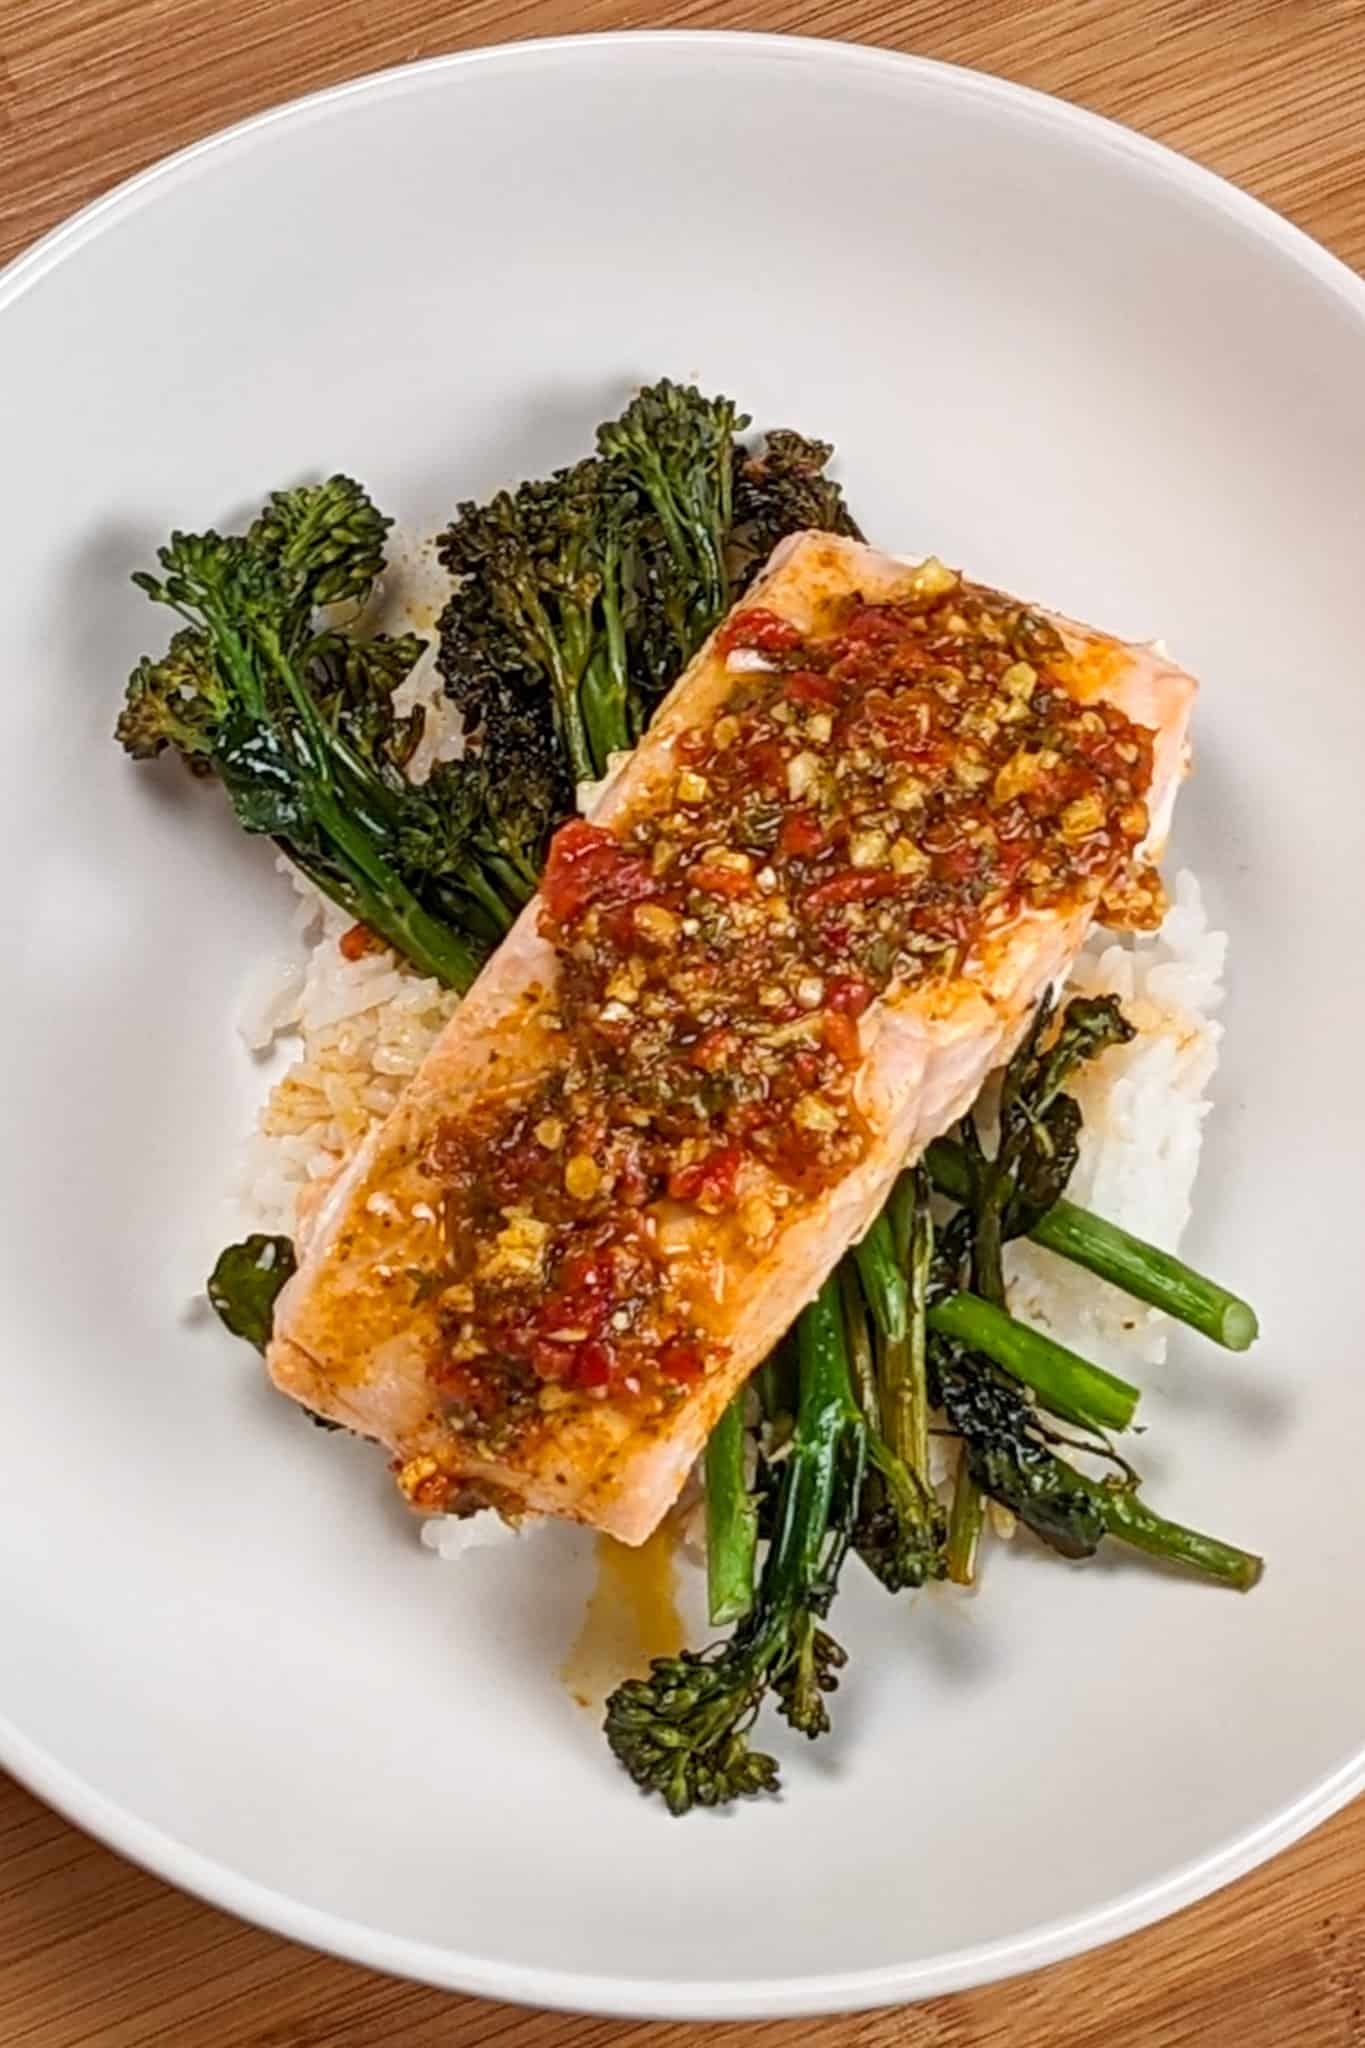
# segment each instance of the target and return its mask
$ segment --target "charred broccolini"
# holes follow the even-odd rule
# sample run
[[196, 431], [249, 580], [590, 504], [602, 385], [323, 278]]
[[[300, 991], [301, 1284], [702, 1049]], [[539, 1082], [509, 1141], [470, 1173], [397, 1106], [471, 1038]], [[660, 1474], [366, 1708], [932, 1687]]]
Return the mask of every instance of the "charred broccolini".
[[857, 1533], [858, 1553], [888, 1591], [897, 1592], [944, 1576], [945, 1521], [932, 1486], [929, 1462], [929, 1408], [925, 1362], [925, 1307], [928, 1275], [926, 1242], [919, 1228], [913, 1193], [919, 1171], [913, 1168], [900, 1182], [885, 1210], [845, 1264], [843, 1283], [844, 1313], [855, 1355], [867, 1346], [873, 1363], [861, 1397], [870, 1428], [869, 1471]]
[[[1045, 999], [1002, 1079], [996, 1154], [988, 1158], [973, 1115], [962, 1126], [965, 1203], [935, 1246], [926, 1316], [928, 1376], [932, 1399], [962, 1443], [949, 1546], [950, 1572], [964, 1564], [968, 1533], [980, 1529], [978, 1497], [985, 1494], [1010, 1510], [1049, 1545], [1070, 1558], [1090, 1556], [1106, 1536], [1243, 1590], [1257, 1583], [1261, 1559], [1154, 1513], [1140, 1497], [1138, 1476], [1101, 1433], [1107, 1420], [1125, 1427], [1137, 1392], [1062, 1350], [1058, 1364], [1047, 1360], [1043, 1382], [1030, 1372], [1037, 1333], [1019, 1326], [1004, 1333], [1002, 1246], [1009, 1238], [1031, 1230], [1060, 1198], [1075, 1164], [1082, 1113], [1063, 1085], [1085, 1061], [1134, 1036], [1114, 997], [1072, 999], [1058, 1019]], [[1091, 1440], [1073, 1446], [1113, 1468], [1099, 1479], [1058, 1456], [1061, 1439], [1039, 1413], [1038, 1403], [1092, 1431]], [[933, 1241], [927, 1175], [916, 1186], [918, 1228]], [[986, 1298], [964, 1291], [969, 1277]], [[954, 1533], [964, 1554], [953, 1555]]]
[[825, 1696], [835, 1690], [846, 1654], [823, 1627], [856, 1524], [867, 1456], [867, 1432], [851, 1383], [836, 1280], [830, 1280], [797, 1322], [797, 1405], [777, 1485], [770, 1545], [750, 1610], [729, 1639], [704, 1651], [654, 1660], [647, 1678], [624, 1682], [608, 1701], [605, 1728], [612, 1751], [642, 1791], [659, 1794], [676, 1816], [698, 1805], [718, 1805], [779, 1787], [775, 1759], [750, 1747], [748, 1733], [768, 1693], [791, 1726], [813, 1739], [830, 1726]]
[[[1002, 1256], [1006, 1237], [1022, 1233], [1059, 1198], [1075, 1165], [1081, 1122], [1079, 1107], [1062, 1085], [1079, 1065], [1108, 1046], [1129, 1040], [1134, 1034], [1112, 997], [1072, 1001], [1056, 1034], [1048, 1035], [1053, 1005], [1048, 997], [1040, 1002], [1021, 1043], [1006, 1068], [1000, 1091], [998, 1140], [994, 1159], [987, 1158], [973, 1109], [960, 1125], [968, 1195], [957, 1228], [967, 1251], [972, 1289], [992, 1311], [1004, 1312], [1006, 1298]], [[982, 1522], [978, 1483], [969, 1459], [959, 1465], [950, 1518], [949, 1575], [956, 1583], [971, 1583]], [[1132, 1419], [1078, 1407], [1063, 1398], [1062, 1411], [1074, 1420], [1101, 1424]]]
[[[481, 759], [441, 765], [420, 785], [407, 772], [423, 728], [420, 708], [399, 715], [394, 696], [423, 649], [416, 637], [361, 636], [322, 616], [336, 607], [363, 608], [382, 571], [388, 522], [354, 481], [337, 475], [323, 484], [274, 493], [245, 535], [175, 533], [158, 554], [161, 574], [139, 573], [137, 587], [186, 619], [163, 658], [141, 660], [130, 680], [116, 735], [130, 755], [144, 759], [171, 747], [199, 774], [217, 776], [245, 830], [269, 835], [321, 889], [423, 971], [455, 989], [469, 986], [484, 953], [534, 887], [544, 824], [508, 808]], [[527, 729], [521, 762], [502, 760], [499, 774], [527, 789], [545, 784], [549, 768], [536, 734]]]
[[[1106, 1536], [1242, 1591], [1256, 1585], [1263, 1568], [1259, 1557], [1158, 1515], [1141, 1499], [1139, 1478], [1125, 1461], [1115, 1461], [1115, 1475], [1096, 1479], [1060, 1457], [1054, 1447], [1062, 1441], [1045, 1424], [1019, 1388], [986, 1359], [940, 1336], [930, 1342], [930, 1376], [935, 1398], [962, 1442], [964, 1461], [979, 1491], [1003, 1505], [1053, 1549], [1072, 1559], [1092, 1556]], [[1075, 1448], [1104, 1456], [1104, 1450], [1082, 1444]]]
[[596, 455], [541, 481], [461, 506], [439, 542], [440, 560], [460, 581], [441, 619], [439, 664], [449, 694], [479, 746], [497, 707], [512, 702], [535, 721], [565, 765], [565, 806], [572, 802], [572, 785], [604, 774], [611, 756], [634, 745], [663, 696], [781, 538], [806, 526], [856, 532], [839, 487], [825, 472], [831, 449], [783, 430], [754, 452], [738, 439], [750, 423], [730, 401], [664, 380], [641, 391], [619, 418], [598, 428]]
[[829, 443], [810, 439], [790, 430], [770, 431], [759, 449], [736, 448], [733, 460], [732, 517], [726, 550], [731, 602], [742, 592], [765, 565], [775, 546], [790, 534], [804, 530], [824, 531], [857, 539], [863, 537], [837, 482], [827, 472], [834, 451]]
[[477, 697], [466, 697], [471, 659], [477, 676], [488, 657], [482, 644], [488, 623], [495, 629], [493, 660], [502, 659], [502, 674], [543, 691], [553, 735], [574, 783], [601, 774], [611, 747], [628, 742], [623, 608], [634, 601], [622, 580], [623, 526], [628, 513], [623, 493], [605, 465], [590, 459], [547, 480], [499, 494], [485, 505], [465, 504], [438, 544], [441, 562], [461, 583], [442, 620], [443, 670], [452, 693], [479, 708]]

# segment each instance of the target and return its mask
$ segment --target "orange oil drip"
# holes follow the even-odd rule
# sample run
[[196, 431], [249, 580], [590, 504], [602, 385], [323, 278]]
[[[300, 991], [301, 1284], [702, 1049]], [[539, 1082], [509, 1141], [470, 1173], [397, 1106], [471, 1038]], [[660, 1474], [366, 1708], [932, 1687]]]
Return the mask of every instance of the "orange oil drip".
[[609, 1693], [625, 1678], [644, 1675], [652, 1658], [676, 1655], [684, 1645], [684, 1630], [676, 1599], [675, 1576], [676, 1528], [670, 1516], [640, 1547], [625, 1546], [606, 1536], [598, 1537], [596, 1549], [596, 1579], [578, 1635], [559, 1676], [579, 1705], [591, 1710], [601, 1707]]

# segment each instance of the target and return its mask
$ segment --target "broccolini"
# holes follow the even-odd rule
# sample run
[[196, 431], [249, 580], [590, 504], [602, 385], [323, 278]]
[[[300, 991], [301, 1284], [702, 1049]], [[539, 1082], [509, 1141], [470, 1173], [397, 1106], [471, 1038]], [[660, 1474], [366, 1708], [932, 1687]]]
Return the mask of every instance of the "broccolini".
[[[319, 615], [337, 606], [363, 607], [382, 571], [388, 522], [354, 481], [337, 475], [323, 484], [274, 493], [245, 535], [175, 533], [157, 555], [162, 573], [135, 575], [137, 587], [187, 620], [160, 661], [145, 657], [133, 672], [116, 732], [128, 753], [143, 759], [172, 747], [197, 773], [216, 775], [246, 831], [268, 834], [321, 889], [423, 971], [458, 989], [471, 983], [483, 954], [531, 890], [541, 845], [526, 820], [500, 810], [481, 762], [444, 764], [422, 785], [406, 773], [423, 726], [420, 708], [399, 716], [393, 698], [423, 649], [415, 636], [360, 638]], [[528, 746], [528, 778], [546, 773], [539, 750]]]
[[654, 1660], [647, 1679], [626, 1681], [608, 1700], [605, 1728], [612, 1751], [642, 1791], [659, 1794], [674, 1814], [779, 1788], [778, 1768], [773, 1757], [749, 1748], [748, 1733], [769, 1691], [789, 1725], [813, 1739], [830, 1726], [825, 1696], [835, 1690], [846, 1654], [823, 1627], [858, 1517], [867, 1453], [867, 1433], [851, 1384], [836, 1281], [830, 1280], [797, 1323], [798, 1395], [792, 1435], [781, 1466], [770, 1545], [751, 1610], [729, 1639], [701, 1652]]

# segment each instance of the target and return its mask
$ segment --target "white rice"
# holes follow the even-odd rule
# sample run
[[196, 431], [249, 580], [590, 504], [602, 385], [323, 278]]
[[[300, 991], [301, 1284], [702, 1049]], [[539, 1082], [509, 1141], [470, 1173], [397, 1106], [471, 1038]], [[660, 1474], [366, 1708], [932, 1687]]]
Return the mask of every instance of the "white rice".
[[394, 960], [386, 950], [345, 959], [338, 944], [353, 922], [282, 859], [279, 864], [292, 878], [300, 898], [294, 921], [300, 948], [297, 958], [275, 966], [250, 986], [238, 1025], [252, 1050], [262, 1052], [281, 1040], [298, 1050], [286, 1073], [271, 1089], [248, 1145], [240, 1197], [254, 1228], [293, 1235], [298, 1225], [300, 1195], [312, 1184], [332, 1177], [374, 1124], [387, 1115], [456, 1007], [455, 994]]

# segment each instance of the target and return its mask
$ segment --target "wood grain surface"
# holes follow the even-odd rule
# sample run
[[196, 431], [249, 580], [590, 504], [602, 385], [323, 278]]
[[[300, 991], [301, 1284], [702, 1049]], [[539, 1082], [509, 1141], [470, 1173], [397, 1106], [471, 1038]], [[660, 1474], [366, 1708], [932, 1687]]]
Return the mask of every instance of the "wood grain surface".
[[[1267, 200], [1355, 266], [1365, 270], [1365, 0], [931, 0], [733, 0], [675, 0], [652, 11], [616, 0], [172, 0], [4, 0], [0, 20], [0, 262], [117, 180], [229, 120], [345, 76], [473, 43], [568, 31], [666, 25], [762, 28], [866, 40], [984, 68], [1091, 106], [1177, 146]], [[1028, 1980], [868, 2018], [733, 2027], [631, 2024], [532, 2014], [411, 1987], [299, 1949], [176, 1894], [74, 1831], [13, 1783], [0, 1779], [0, 2048], [511, 2048], [692, 2048], [741, 2041], [771, 2048], [1288, 2048], [1365, 2048], [1365, 1802], [1258, 1874], [1156, 1929]]]

